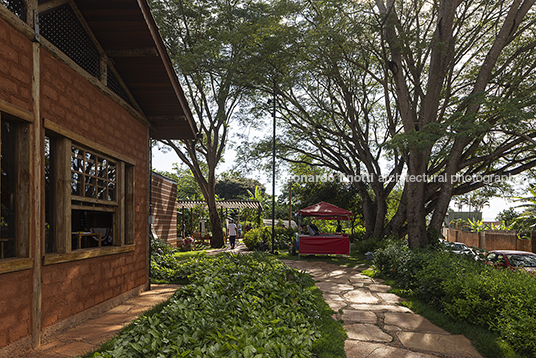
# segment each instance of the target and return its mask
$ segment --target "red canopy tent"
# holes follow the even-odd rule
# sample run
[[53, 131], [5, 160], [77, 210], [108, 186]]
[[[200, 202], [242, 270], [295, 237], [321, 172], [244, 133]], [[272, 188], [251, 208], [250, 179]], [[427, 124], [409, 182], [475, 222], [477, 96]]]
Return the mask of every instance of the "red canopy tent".
[[353, 214], [349, 211], [338, 207], [332, 204], [327, 203], [323, 201], [298, 211], [298, 215], [305, 216], [313, 216], [317, 219], [332, 220], [349, 220]]
[[[299, 254], [337, 254], [350, 255], [350, 242], [348, 234], [332, 234], [322, 233], [318, 235], [299, 235]], [[353, 214], [349, 211], [325, 202], [321, 202], [298, 211], [299, 217], [304, 216], [314, 217], [315, 219], [330, 220], [349, 220]]]

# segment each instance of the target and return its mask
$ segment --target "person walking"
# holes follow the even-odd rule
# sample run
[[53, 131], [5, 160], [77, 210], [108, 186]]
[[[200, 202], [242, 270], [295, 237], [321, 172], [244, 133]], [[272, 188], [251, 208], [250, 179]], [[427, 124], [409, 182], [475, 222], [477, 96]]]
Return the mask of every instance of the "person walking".
[[231, 247], [231, 249], [234, 249], [235, 245], [235, 242], [237, 234], [237, 227], [233, 220], [231, 219], [230, 218], [228, 226], [229, 240]]

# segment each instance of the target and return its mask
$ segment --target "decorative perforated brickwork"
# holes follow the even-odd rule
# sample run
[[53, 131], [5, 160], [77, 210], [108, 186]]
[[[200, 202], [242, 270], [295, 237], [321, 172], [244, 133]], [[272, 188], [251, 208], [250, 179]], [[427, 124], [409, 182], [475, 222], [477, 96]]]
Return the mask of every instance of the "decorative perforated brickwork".
[[82, 68], [95, 77], [99, 78], [100, 64], [100, 55], [97, 49], [81, 24], [70, 6], [66, 5], [39, 14], [41, 35], [57, 47]]
[[107, 78], [107, 86], [116, 94], [129, 104], [131, 104], [131, 102], [126, 92], [112, 71], [108, 71]]

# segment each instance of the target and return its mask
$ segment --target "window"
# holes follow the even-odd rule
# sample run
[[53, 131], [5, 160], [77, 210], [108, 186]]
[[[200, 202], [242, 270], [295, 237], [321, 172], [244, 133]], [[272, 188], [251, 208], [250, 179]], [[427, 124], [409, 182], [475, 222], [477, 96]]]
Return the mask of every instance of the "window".
[[45, 143], [45, 216], [46, 220], [45, 239], [45, 253], [66, 253], [88, 249], [128, 245], [134, 243], [133, 219], [134, 215], [133, 190], [133, 165], [122, 161], [91, 147], [91, 143], [82, 144], [52, 132], [47, 132]]
[[30, 190], [29, 177], [29, 132], [25, 124], [3, 113], [0, 116], [0, 138], [1, 142], [0, 155], [0, 165], [1, 169], [0, 182], [0, 197], [1, 201], [0, 218], [0, 259], [28, 257], [29, 251], [28, 239], [29, 229], [29, 194]]
[[71, 193], [72, 241], [71, 250], [93, 247], [98, 247], [114, 244], [114, 237], [117, 233], [116, 224], [118, 212], [117, 189], [117, 162], [87, 149], [72, 145], [71, 150], [71, 161], [70, 165], [71, 183]]
[[116, 203], [117, 166], [115, 162], [98, 155], [89, 151], [73, 146], [71, 157], [71, 195], [83, 201], [88, 198], [106, 202]]
[[6, 121], [2, 121], [1, 134], [2, 132], [1, 155], [1, 210], [0, 227], [1, 247], [2, 245], [1, 259], [5, 258], [16, 257], [15, 233], [16, 217], [16, 182], [17, 178], [15, 166], [16, 151], [15, 142], [15, 137], [13, 134], [14, 126], [10, 123]]

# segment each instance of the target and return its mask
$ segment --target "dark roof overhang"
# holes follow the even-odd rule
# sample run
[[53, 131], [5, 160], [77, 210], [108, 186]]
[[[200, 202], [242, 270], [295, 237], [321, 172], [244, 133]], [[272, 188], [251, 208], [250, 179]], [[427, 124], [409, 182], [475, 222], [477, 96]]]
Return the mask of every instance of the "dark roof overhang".
[[73, 0], [96, 39], [114, 66], [132, 95], [143, 114], [153, 126], [152, 139], [192, 139], [196, 137], [197, 129], [190, 109], [157, 26], [146, 0]]

